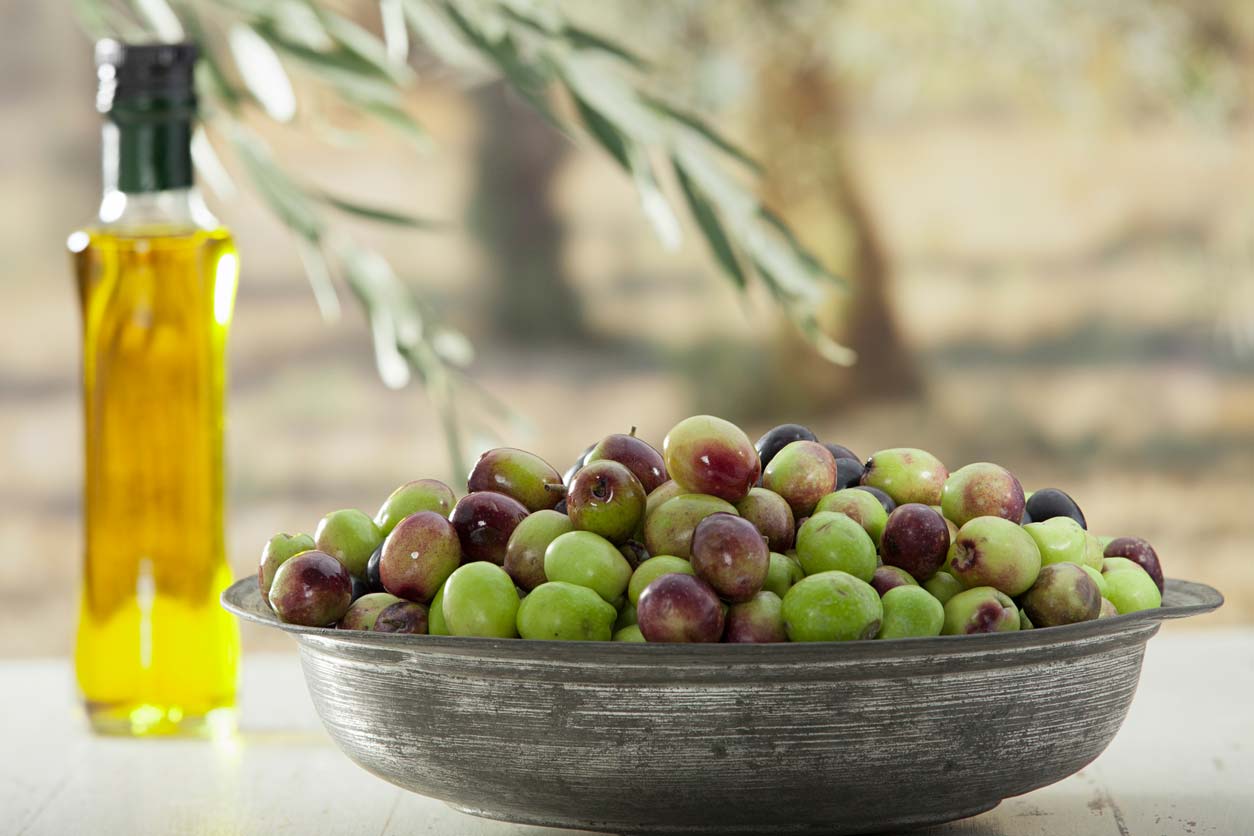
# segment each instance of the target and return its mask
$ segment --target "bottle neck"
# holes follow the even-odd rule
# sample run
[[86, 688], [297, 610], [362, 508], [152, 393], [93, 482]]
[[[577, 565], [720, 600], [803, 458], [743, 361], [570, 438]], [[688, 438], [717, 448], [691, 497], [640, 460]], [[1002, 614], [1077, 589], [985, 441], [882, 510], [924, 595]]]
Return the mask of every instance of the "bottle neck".
[[191, 228], [212, 229], [219, 226], [193, 182], [190, 145], [192, 125], [190, 121], [177, 120], [168, 122], [118, 123], [106, 120], [102, 130], [103, 168], [103, 194], [98, 220], [106, 226], [133, 228]]
[[193, 125], [188, 118], [168, 118], [118, 121], [110, 120], [104, 123], [102, 137], [104, 184], [106, 192], [119, 191], [128, 195], [189, 189], [193, 184], [191, 148]]

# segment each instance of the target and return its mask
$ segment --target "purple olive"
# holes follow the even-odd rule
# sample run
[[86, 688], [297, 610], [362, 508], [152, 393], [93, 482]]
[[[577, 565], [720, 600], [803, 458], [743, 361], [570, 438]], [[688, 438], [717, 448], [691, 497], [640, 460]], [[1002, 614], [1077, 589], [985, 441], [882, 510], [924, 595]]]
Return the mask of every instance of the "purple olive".
[[1103, 553], [1105, 557], [1124, 557], [1140, 565], [1154, 581], [1161, 594], [1164, 590], [1164, 575], [1158, 555], [1152, 546], [1145, 540], [1135, 537], [1120, 537], [1108, 543]]
[[612, 460], [624, 465], [640, 482], [646, 494], [652, 491], [669, 479], [664, 459], [658, 451], [646, 442], [635, 436], [635, 427], [630, 434], [613, 434], [603, 439], [588, 452], [583, 462], [584, 466], [596, 460]]
[[481, 560], [503, 565], [508, 541], [515, 528], [528, 514], [527, 508], [512, 497], [489, 491], [466, 494], [454, 507], [449, 518], [459, 537], [464, 561], [469, 562]]
[[725, 513], [716, 513], [705, 518], [695, 528], [692, 543], [691, 563], [697, 577], [705, 581], [724, 599], [730, 602], [747, 601], [760, 591], [769, 570], [770, 552], [764, 539], [753, 523], [738, 516]]
[[888, 565], [882, 565], [876, 568], [871, 581], [871, 585], [881, 597], [889, 590], [901, 586], [918, 586], [919, 584], [910, 573], [899, 567]]
[[514, 448], [496, 448], [483, 453], [474, 466], [468, 478], [468, 491], [473, 492], [496, 492], [513, 498], [525, 506], [529, 512], [552, 508], [562, 499], [562, 478], [554, 468], [541, 458], [529, 452]]
[[370, 593], [354, 602], [338, 624], [338, 629], [402, 633], [427, 633], [428, 613], [426, 606], [401, 599], [389, 593]]
[[306, 626], [323, 627], [339, 622], [351, 605], [352, 576], [339, 560], [321, 551], [305, 551], [284, 562], [276, 571], [269, 595], [271, 605], [282, 622]]
[[369, 587], [369, 592], [380, 592], [384, 591], [380, 573], [380, 562], [382, 554], [383, 543], [380, 543], [371, 556], [367, 564], [365, 579]]
[[885, 565], [898, 567], [908, 572], [918, 581], [923, 581], [931, 577], [945, 561], [950, 545], [950, 534], [944, 518], [929, 506], [916, 503], [907, 503], [896, 508], [889, 514], [880, 543], [880, 551]]
[[672, 428], [663, 441], [663, 454], [669, 476], [690, 492], [711, 495], [733, 503], [743, 499], [761, 476], [761, 466], [756, 450], [741, 429], [730, 422], [713, 416], [699, 415], [686, 418]]
[[1021, 605], [1034, 627], [1050, 627], [1097, 619], [1101, 610], [1102, 595], [1098, 585], [1081, 566], [1072, 563], [1063, 562], [1046, 565], [1042, 568], [1034, 584], [1021, 598]]
[[627, 560], [633, 571], [642, 563], [651, 557], [645, 545], [637, 540], [629, 540], [618, 547], [619, 551]]
[[735, 506], [716, 497], [696, 494], [683, 494], [661, 504], [647, 517], [644, 528], [646, 548], [651, 555], [671, 555], [687, 559], [691, 556], [692, 540], [696, 526], [706, 517], [714, 513], [736, 513]]
[[707, 583], [692, 575], [674, 573], [660, 576], [649, 584], [640, 595], [637, 605], [638, 625], [647, 642], [719, 642], [723, 634], [725, 619], [723, 605], [715, 592]]
[[562, 479], [564, 485], [569, 485], [575, 475], [584, 465], [588, 456], [597, 445], [591, 444], [586, 448], [564, 473]]
[[1081, 527], [1087, 529], [1086, 519], [1082, 511], [1073, 498], [1063, 491], [1053, 488], [1046, 488], [1035, 491], [1025, 502], [1025, 513], [1030, 516], [1032, 522], [1042, 522], [1053, 517], [1064, 516], [1070, 517], [1079, 523]]
[[832, 454], [835, 459], [847, 458], [859, 462], [860, 467], [862, 459], [848, 447], [843, 445], [825, 442], [824, 445]]
[[338, 623], [338, 629], [368, 631], [372, 630], [379, 615], [383, 610], [403, 600], [396, 596], [385, 592], [367, 594], [354, 601]]
[[730, 643], [771, 643], [788, 641], [782, 613], [782, 599], [771, 591], [761, 591], [747, 601], [731, 605], [727, 613], [723, 641]]
[[835, 457], [837, 473], [834, 490], [841, 490], [859, 486], [865, 470], [864, 463], [860, 460], [848, 457]]
[[437, 512], [421, 511], [402, 519], [384, 541], [380, 564], [380, 577], [385, 590], [406, 600], [422, 603], [429, 602], [451, 574], [461, 563], [462, 553], [458, 534], [451, 523]]
[[792, 509], [784, 498], [772, 491], [762, 487], [754, 487], [747, 496], [735, 505], [736, 509], [742, 517], [752, 522], [768, 543], [770, 550], [782, 553], [793, 547], [795, 536], [795, 523]]
[[782, 424], [769, 430], [759, 438], [755, 445], [761, 465], [765, 469], [771, 460], [785, 447], [794, 441], [803, 440], [812, 442], [817, 440], [815, 434], [807, 428], [798, 424]]
[[275, 534], [268, 542], [263, 549], [258, 571], [259, 585], [262, 599], [268, 603], [268, 594], [275, 574], [279, 566], [292, 557], [302, 552], [316, 549], [313, 538], [307, 534], [289, 535], [285, 533]]
[[424, 605], [409, 601], [400, 601], [382, 610], [378, 615], [373, 628], [374, 632], [417, 634], [424, 634], [428, 632], [429, 619], [428, 608]]
[[890, 513], [898, 506], [894, 499], [884, 491], [876, 487], [867, 485], [853, 485], [852, 487], [857, 489], [866, 491], [874, 495], [884, 508], [886, 513]]

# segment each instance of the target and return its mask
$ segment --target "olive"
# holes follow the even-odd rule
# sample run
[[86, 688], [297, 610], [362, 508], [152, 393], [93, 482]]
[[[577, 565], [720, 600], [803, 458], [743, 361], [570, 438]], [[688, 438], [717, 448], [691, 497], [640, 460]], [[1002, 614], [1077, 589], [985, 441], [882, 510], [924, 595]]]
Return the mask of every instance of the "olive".
[[1054, 517], [1064, 516], [1072, 518], [1083, 528], [1087, 529], [1087, 524], [1083, 513], [1076, 502], [1067, 494], [1063, 491], [1055, 488], [1046, 488], [1034, 492], [1026, 502], [1025, 507], [1025, 513], [1035, 522], [1041, 522]]

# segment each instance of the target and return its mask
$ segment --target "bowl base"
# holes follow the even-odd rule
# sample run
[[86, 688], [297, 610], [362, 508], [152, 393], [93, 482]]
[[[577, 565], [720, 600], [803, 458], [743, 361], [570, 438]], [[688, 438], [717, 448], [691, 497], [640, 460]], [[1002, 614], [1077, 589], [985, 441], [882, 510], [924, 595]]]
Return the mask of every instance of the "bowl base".
[[465, 807], [450, 803], [446, 805], [463, 814], [494, 820], [527, 825], [589, 832], [618, 834], [622, 836], [756, 836], [760, 834], [785, 834], [801, 836], [870, 836], [933, 826], [971, 817], [991, 810], [999, 805], [1001, 801], [993, 801], [985, 804], [915, 817], [902, 817], [842, 825], [827, 823], [781, 823], [740, 827], [733, 825], [687, 826], [678, 829], [664, 825], [648, 826], [570, 819], [559, 819], [508, 814]]

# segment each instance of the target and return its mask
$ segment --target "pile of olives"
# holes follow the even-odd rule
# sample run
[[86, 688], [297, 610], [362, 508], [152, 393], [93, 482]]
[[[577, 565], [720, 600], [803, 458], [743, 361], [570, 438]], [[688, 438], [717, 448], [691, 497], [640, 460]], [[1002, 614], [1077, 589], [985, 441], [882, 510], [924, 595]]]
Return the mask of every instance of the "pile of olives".
[[1070, 495], [1052, 488], [1026, 494], [1016, 476], [996, 464], [978, 461], [950, 473], [936, 456], [914, 447], [880, 450], [863, 463], [847, 446], [819, 442], [807, 428], [792, 423], [773, 428], [754, 445], [740, 428], [724, 419], [702, 415], [684, 419], [666, 435], [661, 453], [633, 433], [610, 435], [586, 450], [563, 476], [544, 460], [520, 449], [497, 448], [480, 456], [461, 499], [443, 482], [424, 478], [396, 488], [373, 518], [357, 510], [334, 511], [321, 520], [312, 536], [277, 534], [264, 547], [259, 574], [261, 594], [284, 623], [345, 629], [505, 638], [669, 642], [825, 641], [1000, 632], [1062, 625], [1160, 607], [1164, 577], [1154, 548], [1138, 537], [1101, 538], [1089, 533], [1084, 515]]

